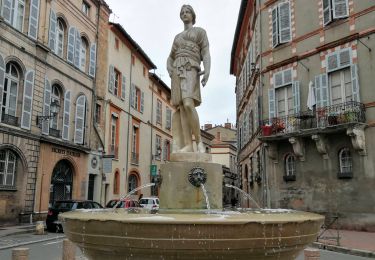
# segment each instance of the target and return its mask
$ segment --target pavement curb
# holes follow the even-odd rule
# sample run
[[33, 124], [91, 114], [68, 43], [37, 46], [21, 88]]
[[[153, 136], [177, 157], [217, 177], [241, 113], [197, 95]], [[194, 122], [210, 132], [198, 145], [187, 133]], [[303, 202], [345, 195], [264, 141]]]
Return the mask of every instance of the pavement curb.
[[48, 241], [64, 239], [65, 237], [65, 235], [61, 235], [61, 236], [50, 238], [40, 239], [38, 240], [25, 242], [11, 245], [7, 246], [4, 246], [0, 247], [0, 250], [8, 249], [10, 248], [14, 248], [27, 245], [32, 244], [43, 242], [47, 242]]
[[375, 258], [375, 252], [364, 250], [354, 249], [338, 246], [325, 244], [323, 243], [315, 242], [311, 245], [314, 247], [321, 249], [337, 252], [347, 254], [358, 256], [371, 258]]

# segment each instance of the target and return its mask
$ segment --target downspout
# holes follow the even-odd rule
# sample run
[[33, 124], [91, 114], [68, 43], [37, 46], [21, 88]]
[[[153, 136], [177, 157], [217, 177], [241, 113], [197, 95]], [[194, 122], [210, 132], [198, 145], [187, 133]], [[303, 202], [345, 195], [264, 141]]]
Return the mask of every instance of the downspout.
[[[154, 92], [153, 87], [154, 89], [154, 84], [152, 84], [152, 93], [151, 110], [151, 120], [150, 124], [151, 130], [150, 150], [150, 161], [152, 166], [153, 162], [153, 129], [154, 131], [153, 126], [154, 126], [153, 121], [154, 117], [153, 116], [154, 109], [153, 111], [154, 97]], [[151, 165], [150, 167], [150, 182], [152, 182], [151, 170]], [[154, 76], [155, 74], [155, 68], [154, 70]], [[151, 186], [151, 190], [152, 192], [152, 188]], [[151, 195], [153, 195], [152, 193]]]
[[131, 112], [130, 114], [131, 108], [131, 103], [132, 79], [132, 58], [133, 52], [131, 52], [130, 55], [130, 70], [129, 83], [130, 81], [129, 95], [128, 115], [128, 132], [127, 137], [126, 154], [125, 173], [125, 186], [127, 189], [125, 190], [127, 193], [128, 188], [128, 182], [129, 156], [129, 138], [131, 126]]

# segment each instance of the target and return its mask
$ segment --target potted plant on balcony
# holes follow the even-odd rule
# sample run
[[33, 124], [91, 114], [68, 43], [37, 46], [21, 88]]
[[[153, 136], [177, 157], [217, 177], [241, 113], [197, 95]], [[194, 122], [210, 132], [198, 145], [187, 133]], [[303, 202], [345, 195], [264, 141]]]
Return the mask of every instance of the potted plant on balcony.
[[338, 122], [338, 116], [337, 112], [330, 112], [328, 116], [328, 124], [331, 125], [336, 125]]
[[356, 121], [357, 115], [355, 111], [354, 112], [353, 108], [348, 108], [350, 109], [347, 109], [344, 113], [345, 120], [347, 123], [354, 122]]
[[270, 136], [272, 133], [272, 126], [268, 124], [264, 125], [260, 128], [262, 128], [262, 132], [263, 136]]

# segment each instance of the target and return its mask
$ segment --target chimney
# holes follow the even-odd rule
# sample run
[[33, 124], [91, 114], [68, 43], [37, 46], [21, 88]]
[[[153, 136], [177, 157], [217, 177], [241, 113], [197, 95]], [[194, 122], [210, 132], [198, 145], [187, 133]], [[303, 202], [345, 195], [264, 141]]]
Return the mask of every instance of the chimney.
[[225, 123], [225, 128], [229, 129], [233, 128], [231, 126], [231, 123]]
[[205, 124], [204, 126], [204, 130], [207, 130], [212, 128], [212, 124]]

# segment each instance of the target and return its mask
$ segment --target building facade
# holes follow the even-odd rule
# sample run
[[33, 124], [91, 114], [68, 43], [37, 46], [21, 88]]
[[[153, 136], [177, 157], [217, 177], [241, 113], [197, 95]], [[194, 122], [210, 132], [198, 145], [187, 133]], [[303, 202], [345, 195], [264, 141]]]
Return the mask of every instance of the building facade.
[[58, 199], [85, 198], [87, 194], [87, 161], [91, 150], [97, 148], [95, 138], [91, 138], [92, 102], [94, 95], [95, 84], [97, 27], [99, 19], [108, 19], [110, 10], [103, 1], [21, 1], [1, 1], [0, 36], [0, 98], [1, 102], [0, 173], [1, 185], [0, 192], [1, 210], [0, 217], [2, 221], [21, 219], [25, 215], [30, 216], [47, 211], [49, 205]]
[[263, 205], [319, 212], [326, 215], [329, 220], [331, 216], [338, 217], [342, 227], [357, 229], [374, 230], [375, 226], [374, 218], [375, 210], [371, 203], [374, 199], [370, 188], [375, 184], [373, 139], [374, 95], [370, 87], [374, 77], [372, 65], [374, 57], [373, 51], [375, 43], [373, 39], [375, 30], [373, 20], [375, 6], [372, 1], [334, 0], [310, 1], [283, 0], [252, 1], [242, 1], [232, 52], [231, 73], [236, 75], [237, 113], [239, 141], [239, 159], [244, 185], [250, 186], [253, 174], [261, 172], [258, 179], [263, 190]]

